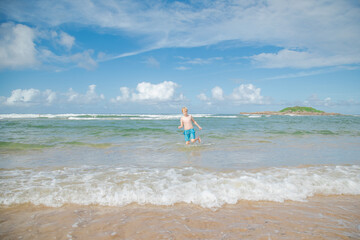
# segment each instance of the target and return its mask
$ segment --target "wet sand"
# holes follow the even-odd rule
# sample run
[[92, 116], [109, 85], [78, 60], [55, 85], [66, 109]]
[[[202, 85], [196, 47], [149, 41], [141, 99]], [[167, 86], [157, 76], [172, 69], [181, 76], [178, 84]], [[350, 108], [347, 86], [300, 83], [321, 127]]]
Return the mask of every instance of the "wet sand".
[[205, 209], [195, 205], [181, 204], [170, 206], [138, 205], [134, 204], [123, 207], [86, 206], [68, 205], [58, 208], [53, 208], [30, 205], [20, 205], [0, 208], [0, 239], [127, 239], [277, 239], [360, 239], [360, 196], [323, 196], [310, 198], [308, 202], [297, 202], [287, 201], [283, 203], [242, 201], [234, 205], [227, 205], [217, 209]]

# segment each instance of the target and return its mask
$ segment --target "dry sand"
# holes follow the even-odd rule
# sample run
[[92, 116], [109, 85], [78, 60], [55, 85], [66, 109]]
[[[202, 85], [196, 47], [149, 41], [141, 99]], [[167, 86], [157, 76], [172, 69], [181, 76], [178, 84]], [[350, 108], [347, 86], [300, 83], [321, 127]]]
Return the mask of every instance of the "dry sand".
[[71, 205], [55, 208], [27, 205], [21, 205], [8, 207], [2, 206], [0, 210], [0, 239], [86, 239], [318, 239], [360, 239], [360, 196], [319, 196], [310, 199], [306, 202], [297, 202], [287, 201], [283, 203], [267, 202], [255, 202], [243, 201], [233, 205], [227, 205], [215, 210], [205, 209], [195, 205], [181, 204], [166, 207], [149, 205], [141, 206], [135, 204], [123, 207], [83, 206]]

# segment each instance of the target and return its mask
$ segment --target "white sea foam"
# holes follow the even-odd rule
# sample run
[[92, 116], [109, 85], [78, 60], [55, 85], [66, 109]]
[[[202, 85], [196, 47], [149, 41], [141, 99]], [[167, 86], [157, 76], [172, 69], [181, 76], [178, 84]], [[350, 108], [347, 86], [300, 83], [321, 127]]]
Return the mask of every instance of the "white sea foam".
[[234, 115], [211, 115], [209, 116], [205, 116], [203, 117], [212, 118], [238, 118], [238, 116]]
[[43, 118], [62, 118], [66, 119], [72, 117], [78, 117], [88, 115], [93, 115], [91, 114], [17, 114], [13, 113], [15, 114], [0, 114], [0, 118], [5, 119], [24, 119]]
[[66, 119], [71, 120], [126, 120], [126, 118], [112, 117], [114, 118], [110, 117], [104, 118], [88, 117], [69, 117]]
[[148, 168], [128, 167], [124, 168], [96, 167], [63, 168], [50, 170], [38, 169], [19, 169], [1, 170], [0, 181], [0, 204], [6, 205], [26, 203], [41, 204], [49, 206], [61, 206], [68, 203], [86, 205], [95, 204], [107, 206], [122, 206], [132, 203], [162, 205], [171, 205], [177, 203], [192, 203], [208, 208], [220, 207], [225, 204], [234, 204], [241, 200], [257, 201], [262, 200], [281, 202], [286, 200], [303, 201], [309, 197], [318, 194], [326, 195], [339, 194], [349, 194], [356, 195], [360, 194], [360, 165], [350, 166], [316, 166], [300, 168], [270, 168], [255, 172], [249, 171], [218, 172], [190, 167], [184, 168]]
[[[26, 119], [47, 118], [51, 119], [55, 118], [73, 120], [169, 120], [178, 119], [183, 115], [179, 114], [0, 114], [0, 119]], [[191, 114], [195, 118], [237, 118], [237, 115], [225, 115], [203, 114]]]

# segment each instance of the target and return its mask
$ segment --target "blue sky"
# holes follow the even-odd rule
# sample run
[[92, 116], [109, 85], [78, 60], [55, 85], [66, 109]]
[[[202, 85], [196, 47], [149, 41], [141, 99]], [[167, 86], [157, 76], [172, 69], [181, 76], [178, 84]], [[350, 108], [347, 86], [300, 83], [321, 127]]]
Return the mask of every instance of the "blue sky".
[[287, 1], [283, 0], [263, 1], [95, 1], [88, 0], [76, 1], [32, 1], [2, 0], [0, 4], [0, 113], [179, 113], [182, 106], [189, 106], [190, 112], [205, 113], [236, 113], [244, 111], [278, 110], [292, 105], [310, 106], [330, 112], [351, 113], [360, 114], [360, 3], [356, 1]]

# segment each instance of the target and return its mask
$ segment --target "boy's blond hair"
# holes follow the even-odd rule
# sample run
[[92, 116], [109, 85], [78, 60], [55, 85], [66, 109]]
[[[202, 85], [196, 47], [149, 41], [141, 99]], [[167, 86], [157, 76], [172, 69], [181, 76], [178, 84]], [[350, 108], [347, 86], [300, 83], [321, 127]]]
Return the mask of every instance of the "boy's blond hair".
[[185, 111], [188, 111], [187, 107], [182, 107], [182, 113], [185, 109]]

